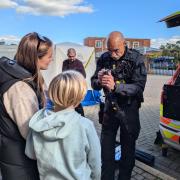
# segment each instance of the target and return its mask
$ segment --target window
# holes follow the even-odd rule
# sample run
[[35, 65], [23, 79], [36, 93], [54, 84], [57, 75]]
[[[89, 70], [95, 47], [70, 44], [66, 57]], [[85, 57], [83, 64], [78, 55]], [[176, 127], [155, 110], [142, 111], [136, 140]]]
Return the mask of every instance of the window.
[[130, 47], [130, 42], [128, 41], [126, 41], [126, 45], [129, 49]]
[[133, 48], [138, 48], [139, 46], [139, 42], [133, 42]]
[[95, 48], [102, 48], [102, 41], [100, 40], [96, 40], [95, 43]]

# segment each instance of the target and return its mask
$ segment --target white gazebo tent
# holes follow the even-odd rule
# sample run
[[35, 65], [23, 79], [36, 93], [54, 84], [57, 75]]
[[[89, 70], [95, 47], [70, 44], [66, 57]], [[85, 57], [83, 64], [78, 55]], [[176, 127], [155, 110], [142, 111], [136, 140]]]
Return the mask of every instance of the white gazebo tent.
[[91, 89], [90, 80], [90, 79], [94, 72], [96, 67], [95, 56], [94, 48], [93, 47], [89, 47], [74, 43], [67, 42], [65, 43], [60, 43], [55, 45], [54, 50], [54, 56], [53, 60], [50, 65], [48, 69], [49, 70], [44, 71], [43, 74], [44, 77], [47, 84], [48, 85], [52, 79], [52, 78], [58, 74], [62, 71], [62, 64], [65, 59], [67, 59], [67, 50], [70, 48], [74, 48], [76, 51], [76, 55], [77, 59], [81, 60], [85, 68], [86, 74], [86, 78], [88, 85], [88, 89]]
[[54, 48], [54, 56], [53, 60], [50, 65], [48, 69], [49, 70], [44, 71], [43, 74], [44, 77], [47, 85], [49, 85], [50, 82], [53, 78], [54, 77], [62, 71], [62, 64], [65, 59], [67, 59], [67, 50], [70, 48], [74, 48], [76, 51], [76, 57], [80, 60], [81, 60], [85, 68], [86, 74], [86, 79], [88, 86], [88, 91], [86, 96], [83, 102], [81, 103], [85, 106], [86, 105], [91, 105], [95, 104], [99, 102], [99, 99], [100, 93], [96, 91], [93, 91], [91, 87], [91, 82], [90, 80], [95, 71], [96, 67], [95, 54], [94, 48], [93, 47], [89, 47], [74, 43], [66, 42], [68, 43], [64, 43], [56, 44]]

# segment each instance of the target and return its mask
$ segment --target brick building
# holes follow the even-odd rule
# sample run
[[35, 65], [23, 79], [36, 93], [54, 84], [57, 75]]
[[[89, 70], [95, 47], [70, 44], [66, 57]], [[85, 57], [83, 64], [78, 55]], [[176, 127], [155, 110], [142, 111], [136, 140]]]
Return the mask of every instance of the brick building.
[[150, 47], [150, 39], [144, 39], [130, 38], [125, 38], [127, 46], [130, 48], [134, 48], [145, 47]]
[[[84, 44], [85, 46], [94, 47], [95, 49], [96, 58], [97, 57], [99, 57], [101, 53], [107, 50], [106, 39], [105, 37], [88, 37], [84, 39]], [[125, 38], [127, 46], [130, 48], [148, 47], [150, 47], [150, 39], [145, 39], [129, 38]]]
[[84, 39], [84, 44], [85, 46], [94, 47], [95, 49], [95, 56], [98, 57], [101, 55], [97, 55], [107, 50], [106, 39], [105, 37], [88, 37]]

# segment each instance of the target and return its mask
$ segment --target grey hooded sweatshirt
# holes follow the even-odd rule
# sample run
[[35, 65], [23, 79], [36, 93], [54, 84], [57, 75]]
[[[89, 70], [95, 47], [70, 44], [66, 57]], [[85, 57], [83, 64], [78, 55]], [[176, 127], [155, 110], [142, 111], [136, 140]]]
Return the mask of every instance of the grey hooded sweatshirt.
[[41, 180], [100, 180], [101, 163], [100, 144], [96, 131], [92, 122], [88, 119], [80, 115], [72, 109], [68, 109], [57, 112], [54, 112], [44, 109], [37, 112], [32, 118], [29, 123], [30, 131], [27, 138], [26, 147], [26, 155], [30, 158], [37, 159], [38, 168], [40, 175]]

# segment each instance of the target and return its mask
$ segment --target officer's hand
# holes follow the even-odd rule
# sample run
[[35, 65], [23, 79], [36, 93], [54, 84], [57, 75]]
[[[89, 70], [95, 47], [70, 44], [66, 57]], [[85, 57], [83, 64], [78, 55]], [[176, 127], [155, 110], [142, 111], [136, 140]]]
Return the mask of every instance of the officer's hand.
[[98, 73], [98, 80], [101, 85], [102, 83], [102, 78], [104, 74], [105, 69], [101, 69]]
[[102, 85], [108, 89], [109, 91], [114, 90], [115, 85], [114, 78], [109, 71], [108, 75], [104, 75], [102, 78]]

